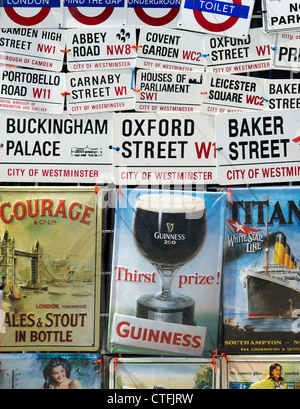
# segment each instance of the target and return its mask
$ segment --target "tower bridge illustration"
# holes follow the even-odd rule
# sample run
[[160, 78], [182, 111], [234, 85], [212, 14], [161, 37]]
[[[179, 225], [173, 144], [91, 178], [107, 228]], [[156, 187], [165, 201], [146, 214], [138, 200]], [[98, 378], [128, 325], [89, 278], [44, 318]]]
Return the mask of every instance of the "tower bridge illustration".
[[[66, 260], [59, 260], [60, 266], [64, 270], [64, 274], [60, 273], [58, 268], [56, 268], [58, 273], [56, 276], [50, 269], [49, 262], [46, 266], [44, 260], [49, 257], [43, 253], [43, 248], [38, 240], [36, 242], [32, 247], [32, 251], [25, 251], [16, 248], [15, 238], [10, 238], [8, 230], [5, 230], [3, 237], [0, 242], [0, 281], [4, 286], [6, 285], [11, 289], [16, 283], [16, 270], [18, 257], [30, 259], [30, 278], [25, 285], [20, 285], [20, 289], [47, 290], [48, 288], [46, 283], [52, 283], [71, 280], [70, 279], [74, 273], [70, 267], [70, 262], [67, 257]], [[54, 267], [57, 262], [53, 262]]]

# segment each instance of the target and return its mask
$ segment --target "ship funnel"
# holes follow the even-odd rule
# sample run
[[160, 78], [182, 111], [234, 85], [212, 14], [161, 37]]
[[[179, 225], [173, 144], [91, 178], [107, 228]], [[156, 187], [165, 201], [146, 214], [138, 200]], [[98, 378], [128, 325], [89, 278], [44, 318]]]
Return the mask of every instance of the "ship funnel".
[[284, 266], [285, 260], [285, 251], [286, 241], [286, 237], [283, 233], [279, 233], [278, 235], [277, 233], [274, 251], [274, 263], [279, 265]]
[[291, 249], [288, 243], [287, 242], [285, 248], [285, 252], [284, 267], [286, 268], [290, 268], [290, 264], [291, 260], [290, 257], [291, 253]]
[[290, 259], [290, 263], [289, 267], [290, 269], [294, 269], [296, 268], [295, 265], [295, 260], [294, 255], [291, 255]]

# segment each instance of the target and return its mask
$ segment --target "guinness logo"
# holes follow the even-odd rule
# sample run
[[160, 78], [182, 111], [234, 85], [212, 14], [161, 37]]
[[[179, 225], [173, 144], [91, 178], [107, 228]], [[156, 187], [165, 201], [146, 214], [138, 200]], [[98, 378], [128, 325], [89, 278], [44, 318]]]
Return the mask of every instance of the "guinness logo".
[[166, 223], [167, 229], [169, 234], [170, 233], [173, 231], [174, 227], [174, 223]]

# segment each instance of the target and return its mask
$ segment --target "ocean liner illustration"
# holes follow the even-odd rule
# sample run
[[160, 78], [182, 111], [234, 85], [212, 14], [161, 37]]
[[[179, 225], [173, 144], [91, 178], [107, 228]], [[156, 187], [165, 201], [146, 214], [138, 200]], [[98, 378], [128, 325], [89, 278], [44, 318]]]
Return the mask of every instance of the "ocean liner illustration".
[[277, 317], [286, 318], [292, 318], [293, 311], [300, 308], [300, 271], [298, 263], [292, 253], [286, 237], [283, 233], [276, 234], [276, 241], [274, 247], [274, 255], [273, 262], [269, 263], [269, 253], [268, 238], [267, 236], [266, 259], [266, 263], [258, 267], [250, 268], [242, 268], [240, 276], [243, 286], [247, 292], [248, 304], [248, 318], [255, 318]]

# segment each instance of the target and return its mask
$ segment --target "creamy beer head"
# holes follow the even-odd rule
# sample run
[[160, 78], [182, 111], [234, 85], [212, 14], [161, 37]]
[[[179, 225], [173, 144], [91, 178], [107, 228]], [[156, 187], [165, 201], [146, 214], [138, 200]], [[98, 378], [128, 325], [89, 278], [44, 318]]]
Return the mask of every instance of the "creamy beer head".
[[203, 245], [206, 233], [206, 222], [205, 201], [199, 198], [181, 194], [153, 194], [142, 196], [137, 200], [134, 221], [133, 232], [137, 246], [141, 252], [151, 263], [163, 266], [175, 266], [184, 264], [196, 255]]

